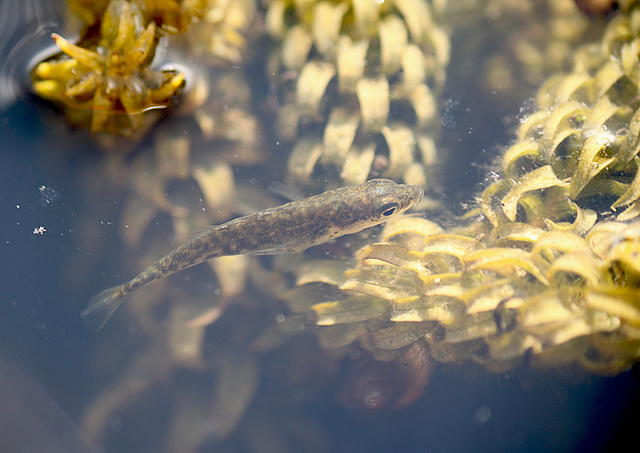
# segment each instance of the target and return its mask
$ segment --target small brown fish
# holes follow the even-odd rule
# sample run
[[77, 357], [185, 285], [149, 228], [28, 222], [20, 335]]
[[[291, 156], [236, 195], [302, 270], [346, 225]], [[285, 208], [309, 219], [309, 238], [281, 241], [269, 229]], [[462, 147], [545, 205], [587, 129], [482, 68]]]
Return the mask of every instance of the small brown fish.
[[355, 233], [379, 224], [408, 209], [421, 200], [424, 191], [420, 186], [398, 184], [388, 179], [374, 179], [360, 185], [344, 187], [268, 209], [209, 228], [157, 261], [127, 283], [107, 289], [93, 297], [88, 306], [82, 313], [83, 320], [89, 328], [100, 331], [118, 307], [132, 291], [154, 280], [162, 278], [189, 267], [221, 256], [245, 254], [264, 254], [295, 253], [344, 235]]

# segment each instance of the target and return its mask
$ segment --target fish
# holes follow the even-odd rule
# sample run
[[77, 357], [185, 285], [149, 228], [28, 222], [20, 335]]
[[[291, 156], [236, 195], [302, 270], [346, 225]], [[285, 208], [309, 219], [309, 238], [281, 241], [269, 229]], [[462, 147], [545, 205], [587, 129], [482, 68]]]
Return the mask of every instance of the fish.
[[153, 281], [217, 257], [242, 254], [265, 255], [301, 252], [309, 248], [342, 236], [359, 232], [367, 228], [378, 225], [409, 209], [422, 199], [423, 190], [420, 186], [400, 184], [388, 179], [372, 179], [362, 184], [343, 187], [234, 219], [219, 225], [211, 226], [176, 249], [158, 260], [128, 282], [105, 290], [95, 295], [81, 315], [86, 326], [95, 331], [101, 330], [116, 310], [133, 291]]

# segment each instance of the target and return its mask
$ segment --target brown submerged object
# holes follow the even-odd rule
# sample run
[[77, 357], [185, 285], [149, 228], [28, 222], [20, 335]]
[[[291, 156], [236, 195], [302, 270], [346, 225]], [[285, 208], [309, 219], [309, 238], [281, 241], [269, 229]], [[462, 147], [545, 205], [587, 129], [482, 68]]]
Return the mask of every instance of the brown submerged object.
[[361, 356], [354, 365], [347, 370], [347, 378], [339, 397], [339, 401], [346, 407], [367, 411], [389, 410], [398, 409], [412, 404], [421, 397], [432, 373], [433, 365], [424, 343], [418, 342], [411, 346], [404, 354], [394, 361], [385, 362], [376, 360], [368, 356]]

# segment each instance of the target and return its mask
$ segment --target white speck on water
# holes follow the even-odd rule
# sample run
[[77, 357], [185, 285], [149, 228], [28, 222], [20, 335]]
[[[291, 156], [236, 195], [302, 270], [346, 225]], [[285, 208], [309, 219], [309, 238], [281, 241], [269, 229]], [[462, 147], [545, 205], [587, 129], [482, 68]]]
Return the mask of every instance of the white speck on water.
[[45, 207], [52, 206], [60, 197], [60, 196], [57, 190], [51, 187], [43, 185], [38, 188], [40, 193], [40, 197], [39, 202], [40, 206]]

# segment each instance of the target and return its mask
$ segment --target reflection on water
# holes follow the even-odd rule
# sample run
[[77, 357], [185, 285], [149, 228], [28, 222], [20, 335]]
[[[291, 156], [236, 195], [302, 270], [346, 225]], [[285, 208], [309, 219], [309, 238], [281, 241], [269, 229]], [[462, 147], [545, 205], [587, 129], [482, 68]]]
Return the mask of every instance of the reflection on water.
[[27, 92], [31, 91], [28, 76], [30, 63], [45, 49], [52, 49], [50, 38], [52, 32], [61, 28], [61, 2], [44, 2], [40, 0], [27, 0], [15, 2], [3, 1], [0, 5], [0, 27], [2, 39], [0, 43], [0, 60], [2, 64], [0, 68], [0, 111], [25, 96]]
[[[557, 376], [528, 370], [496, 375], [452, 365], [435, 367], [424, 396], [412, 405], [393, 412], [368, 413], [342, 407], [337, 400], [345, 388], [364, 388], [365, 408], [386, 392], [385, 379], [398, 375], [422, 389], [425, 381], [404, 370], [402, 362], [371, 366], [360, 356], [335, 357], [333, 352], [318, 348], [307, 319], [289, 311], [274, 295], [283, 293], [292, 284], [282, 272], [305, 264], [299, 258], [231, 260], [193, 269], [184, 276], [151, 286], [98, 335], [85, 330], [78, 314], [96, 290], [128, 278], [186, 238], [199, 227], [278, 202], [261, 190], [271, 179], [282, 179], [286, 161], [264, 118], [257, 114], [248, 92], [263, 100], [269, 96], [257, 62], [244, 69], [224, 67], [211, 71], [212, 91], [197, 117], [181, 117], [165, 123], [129, 157], [103, 153], [87, 135], [69, 129], [50, 107], [27, 94], [17, 101], [14, 87], [6, 97], [8, 109], [0, 116], [0, 222], [3, 269], [0, 275], [0, 352], [25, 371], [0, 365], [1, 420], [14, 422], [9, 451], [54, 451], [58, 443], [67, 451], [85, 451], [72, 423], [55, 424], [66, 414], [112, 452], [175, 451], [344, 451], [595, 450], [616, 445], [633, 435], [629, 421], [637, 411], [640, 389], [631, 371], [615, 378]], [[447, 109], [446, 134], [483, 135], [465, 125], [486, 123], [490, 106], [482, 107], [472, 87], [452, 86], [456, 107]], [[307, 257], [350, 256], [368, 237], [326, 246]], [[36, 28], [25, 27], [26, 34], [49, 27], [40, 25], [44, 9], [14, 10], [2, 3], [0, 18], [36, 12]], [[11, 35], [4, 39], [3, 56], [23, 47], [17, 27], [1, 28]], [[478, 159], [479, 150], [448, 136], [465, 160]], [[491, 144], [507, 140], [502, 129], [493, 123], [485, 140]], [[15, 68], [3, 64], [0, 73], [15, 76]], [[30, 442], [47, 441], [44, 450]], [[519, 104], [507, 114], [515, 119]], [[40, 390], [24, 374], [42, 385]]]

